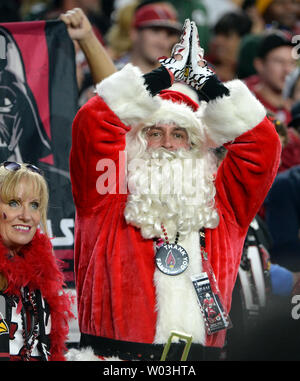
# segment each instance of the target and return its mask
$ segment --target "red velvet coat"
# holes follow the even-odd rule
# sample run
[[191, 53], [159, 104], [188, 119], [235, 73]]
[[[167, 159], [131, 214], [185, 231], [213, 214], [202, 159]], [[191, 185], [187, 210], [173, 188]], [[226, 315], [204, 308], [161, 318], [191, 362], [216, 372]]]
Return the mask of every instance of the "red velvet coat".
[[[133, 90], [132, 101], [139, 99], [139, 105], [132, 109], [122, 108], [122, 102], [131, 105], [130, 87], [134, 87], [135, 74], [130, 66], [125, 73], [119, 72], [102, 82], [97, 90], [101, 97], [97, 95], [81, 108], [74, 120], [70, 164], [73, 193], [76, 209], [75, 248], [75, 268], [80, 331], [87, 334], [128, 341], [152, 343], [155, 336], [157, 315], [155, 288], [153, 278], [155, 269], [153, 241], [142, 238], [139, 229], [127, 224], [124, 217], [124, 210], [127, 198], [127, 194], [118, 194], [118, 183], [116, 194], [100, 195], [97, 191], [96, 184], [101, 172], [96, 170], [99, 159], [108, 158], [114, 160], [118, 169], [119, 159], [119, 152], [125, 149], [125, 135], [130, 130], [129, 123], [139, 112], [145, 91], [137, 83], [137, 89], [141, 91], [141, 98], [137, 90]], [[202, 118], [206, 126], [209, 139], [215, 141], [217, 145], [224, 143], [229, 152], [218, 170], [216, 178], [216, 194], [215, 201], [221, 219], [216, 229], [206, 229], [206, 243], [208, 255], [214, 270], [223, 299], [228, 310], [230, 309], [232, 291], [236, 278], [244, 240], [249, 224], [257, 212], [271, 185], [277, 170], [280, 152], [280, 143], [272, 123], [266, 118], [264, 109], [239, 80], [227, 84], [232, 94], [226, 99], [218, 99], [207, 106]], [[206, 345], [223, 347], [225, 330], [206, 338]], [[145, 117], [143, 113], [137, 116], [136, 121]], [[119, 84], [127, 82], [127, 87]]]

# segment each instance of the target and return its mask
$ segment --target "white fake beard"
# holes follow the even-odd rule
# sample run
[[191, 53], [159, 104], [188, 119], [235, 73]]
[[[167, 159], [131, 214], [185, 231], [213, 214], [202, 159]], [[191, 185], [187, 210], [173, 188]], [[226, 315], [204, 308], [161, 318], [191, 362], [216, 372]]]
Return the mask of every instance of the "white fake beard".
[[214, 155], [210, 152], [203, 153], [198, 149], [170, 151], [162, 148], [152, 150], [141, 149], [139, 153], [135, 152], [135, 157], [128, 157], [128, 185], [130, 193], [127, 202], [124, 214], [127, 222], [141, 229], [142, 236], [147, 239], [162, 236], [161, 223], [165, 226], [169, 239], [173, 240], [178, 231], [183, 238], [193, 231], [199, 231], [201, 227], [213, 228], [218, 225], [219, 217], [214, 205], [215, 188], [214, 181], [214, 174], [216, 170]]

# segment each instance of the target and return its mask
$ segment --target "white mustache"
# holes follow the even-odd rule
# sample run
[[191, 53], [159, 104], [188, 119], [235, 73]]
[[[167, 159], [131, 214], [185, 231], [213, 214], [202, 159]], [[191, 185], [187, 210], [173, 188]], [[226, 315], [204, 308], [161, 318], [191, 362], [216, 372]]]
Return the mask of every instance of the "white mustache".
[[218, 222], [218, 216], [214, 206], [215, 188], [213, 182], [213, 166], [208, 158], [203, 158], [200, 153], [185, 150], [171, 151], [161, 148], [147, 151], [138, 158], [130, 160], [128, 164], [128, 181], [129, 195], [125, 211], [125, 217], [127, 222], [140, 227], [144, 238], [150, 238], [161, 233], [161, 222], [165, 223], [170, 236], [178, 231], [183, 235], [194, 229], [198, 230], [201, 226], [215, 227]]

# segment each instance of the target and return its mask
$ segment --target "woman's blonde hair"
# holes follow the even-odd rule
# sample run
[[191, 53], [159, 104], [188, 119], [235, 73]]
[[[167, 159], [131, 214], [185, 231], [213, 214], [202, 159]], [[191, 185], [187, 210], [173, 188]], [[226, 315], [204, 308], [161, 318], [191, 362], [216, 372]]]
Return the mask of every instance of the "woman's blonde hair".
[[17, 193], [18, 185], [21, 181], [25, 180], [33, 185], [33, 193], [39, 195], [39, 208], [41, 216], [40, 225], [41, 229], [44, 233], [48, 235], [47, 224], [47, 216], [49, 195], [47, 182], [43, 176], [37, 172], [32, 171], [29, 167], [25, 166], [29, 164], [23, 163], [24, 164], [19, 163], [20, 167], [18, 170], [14, 171], [6, 169], [2, 164], [0, 167], [0, 197], [3, 202], [7, 203], [11, 200], [17, 197]]
[[128, 4], [123, 6], [116, 11], [115, 16], [115, 20], [113, 24], [106, 34], [105, 38], [108, 44], [114, 59], [119, 59], [125, 54], [129, 52], [132, 46], [132, 42], [130, 36], [130, 30], [132, 27], [133, 16], [136, 8], [139, 4], [139, 0], [135, 0]]

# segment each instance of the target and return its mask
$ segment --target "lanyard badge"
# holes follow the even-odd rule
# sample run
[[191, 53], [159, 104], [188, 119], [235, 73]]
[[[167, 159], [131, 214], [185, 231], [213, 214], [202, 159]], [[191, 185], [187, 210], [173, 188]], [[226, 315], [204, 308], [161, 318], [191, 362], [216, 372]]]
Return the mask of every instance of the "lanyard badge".
[[[204, 248], [205, 248], [205, 235], [203, 229], [200, 232], [200, 242], [202, 261], [202, 273], [191, 275], [191, 280], [197, 295], [197, 299], [201, 312], [203, 316], [206, 328], [206, 332], [210, 335], [218, 331], [232, 327], [230, 319], [224, 307], [224, 303], [222, 302], [216, 279]], [[162, 230], [165, 237], [156, 241], [156, 253], [155, 260], [157, 268], [166, 275], [176, 276], [184, 272], [189, 265], [189, 258], [188, 254], [184, 248], [178, 244], [179, 232], [176, 236], [175, 243], [170, 243], [166, 231], [162, 223]]]
[[[224, 303], [222, 302], [220, 293], [214, 273], [209, 261], [206, 252], [201, 244], [202, 266], [203, 270], [201, 273], [192, 275], [191, 278], [197, 297], [200, 310], [204, 319], [207, 334], [210, 335], [221, 330], [231, 328], [232, 324], [228, 314], [224, 307]], [[205, 234], [201, 232], [200, 234]]]

